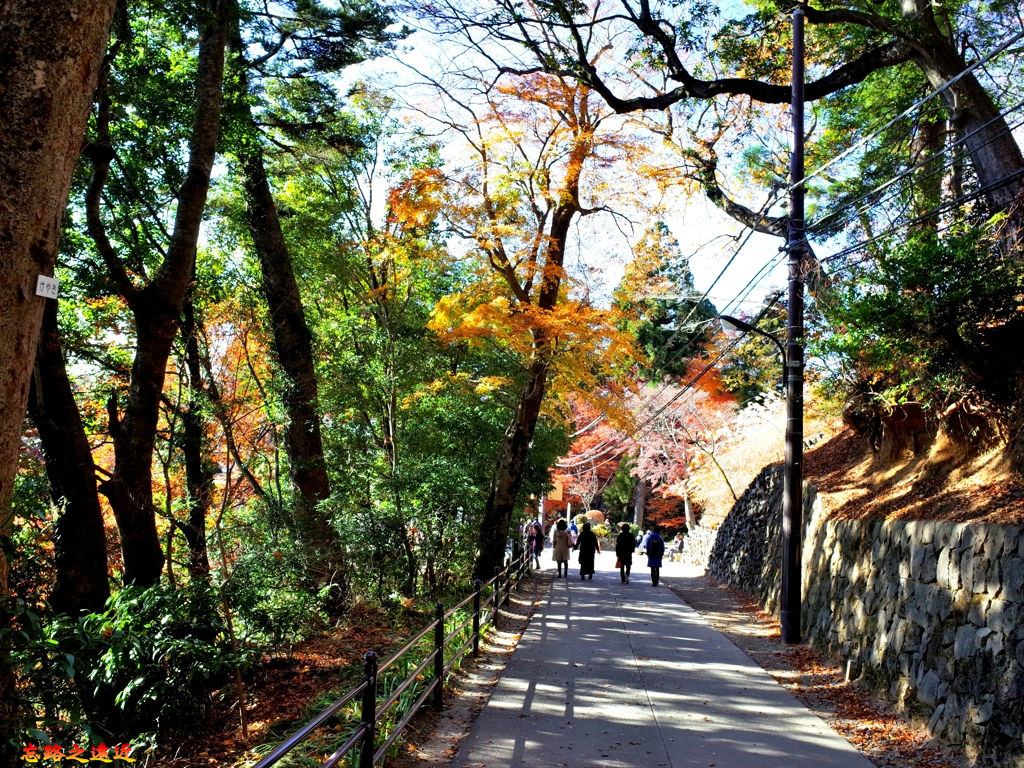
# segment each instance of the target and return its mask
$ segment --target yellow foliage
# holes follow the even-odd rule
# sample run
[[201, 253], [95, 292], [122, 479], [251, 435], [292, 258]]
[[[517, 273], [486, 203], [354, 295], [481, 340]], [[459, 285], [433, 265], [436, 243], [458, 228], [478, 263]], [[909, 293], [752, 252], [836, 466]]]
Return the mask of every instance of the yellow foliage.
[[[543, 74], [502, 78], [489, 93], [487, 107], [476, 110], [464, 134], [472, 156], [463, 169], [447, 169], [444, 180], [435, 175], [408, 186], [417, 200], [440, 201], [440, 213], [469, 245], [462, 257], [476, 272], [472, 287], [438, 300], [428, 326], [444, 342], [496, 347], [516, 355], [524, 370], [542, 371], [546, 410], [566, 410], [570, 393], [590, 401], [620, 422], [628, 418], [620, 387], [613, 382], [618, 374], [634, 365], [638, 355], [631, 338], [620, 330], [620, 310], [594, 307], [583, 275], [579, 283], [565, 266], [574, 229], [567, 223], [610, 208], [615, 200], [634, 194], [634, 187], [622, 184], [622, 164], [641, 156], [635, 131], [621, 130], [625, 119], [612, 115], [603, 103], [577, 82]], [[447, 379], [438, 386], [471, 385], [480, 396], [510, 389], [516, 380], [495, 377], [468, 383]], [[509, 402], [517, 401], [523, 392], [510, 392]]]

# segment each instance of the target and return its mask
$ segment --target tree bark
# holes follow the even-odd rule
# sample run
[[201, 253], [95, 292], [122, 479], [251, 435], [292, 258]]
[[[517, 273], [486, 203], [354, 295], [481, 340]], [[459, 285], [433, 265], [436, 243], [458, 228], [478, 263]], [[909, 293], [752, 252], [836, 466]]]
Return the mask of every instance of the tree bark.
[[[4, 105], [0, 117], [0, 344], [0, 546], [9, 537], [11, 499], [43, 307], [47, 299], [35, 295], [37, 275], [52, 275], [64, 210], [117, 0], [8, 0], [0, 6], [0, 83]], [[0, 652], [0, 722], [14, 722], [18, 711], [13, 679], [5, 653]], [[0, 594], [7, 594], [9, 579], [4, 545], [0, 547]], [[0, 759], [8, 757], [6, 745], [0, 747]]]
[[[1024, 259], [1021, 243], [1024, 236], [1024, 155], [990, 95], [972, 73], [942, 91], [942, 99], [954, 127], [963, 141], [991, 214], [1004, 212], [1008, 215], [1000, 231], [998, 240], [1005, 254]], [[918, 63], [932, 87], [938, 87], [967, 68], [966, 63], [954, 45], [943, 36], [936, 34], [921, 42]]]
[[634, 522], [642, 532], [644, 530], [645, 522], [645, 513], [647, 490], [647, 481], [642, 478], [638, 478], [637, 486], [634, 499]]
[[185, 359], [189, 380], [189, 402], [182, 415], [183, 429], [182, 451], [185, 459], [188, 516], [181, 528], [189, 549], [189, 572], [193, 578], [209, 579], [209, 562], [207, 549], [206, 518], [212, 502], [213, 484], [214, 477], [209, 465], [204, 406], [207, 400], [199, 347], [199, 331], [191, 291], [185, 301], [182, 330], [185, 344]]
[[697, 522], [692, 507], [689, 491], [684, 489], [684, 512], [688, 531], [692, 532], [697, 526]]
[[[10, 502], [31, 375], [45, 297], [35, 296], [37, 275], [52, 275], [63, 213], [115, 7], [115, 0], [10, 0], [0, 5], [0, 76], [4, 106], [0, 120], [0, 302], [0, 452], [0, 519], [4, 519]], [[0, 560], [0, 590], [6, 586], [6, 565]]]
[[493, 576], [495, 567], [500, 567], [504, 561], [507, 534], [530, 445], [532, 441], [544, 396], [549, 366], [546, 361], [538, 360], [531, 365], [524, 390], [515, 414], [506, 433], [499, 453], [491, 483], [479, 536], [479, 551], [474, 578], [486, 581]]
[[42, 334], [37, 352], [36, 370], [29, 402], [29, 412], [42, 440], [47, 475], [54, 504], [59, 510], [53, 537], [56, 582], [49, 602], [56, 611], [73, 615], [102, 611], [109, 596], [105, 530], [96, 484], [94, 464], [89, 444], [66, 370], [57, 323], [57, 303], [51, 300], [45, 309]]
[[109, 429], [113, 440], [116, 465], [112, 476], [99, 487], [112, 506], [121, 536], [125, 583], [146, 586], [158, 582], [164, 562], [156, 527], [152, 491], [152, 461], [166, 366], [195, 264], [198, 237], [204, 211], [219, 134], [227, 28], [226, 0], [208, 0], [205, 4], [205, 24], [199, 44], [199, 62], [196, 85], [196, 112], [191, 136], [188, 171], [179, 193], [174, 227], [166, 256], [154, 278], [142, 289], [133, 288], [123, 268], [113, 257], [98, 220], [97, 189], [104, 182], [110, 159], [98, 158], [91, 190], [93, 195], [90, 231], [135, 316], [136, 352], [132, 367], [130, 391], [121, 414], [114, 398], [108, 403]]

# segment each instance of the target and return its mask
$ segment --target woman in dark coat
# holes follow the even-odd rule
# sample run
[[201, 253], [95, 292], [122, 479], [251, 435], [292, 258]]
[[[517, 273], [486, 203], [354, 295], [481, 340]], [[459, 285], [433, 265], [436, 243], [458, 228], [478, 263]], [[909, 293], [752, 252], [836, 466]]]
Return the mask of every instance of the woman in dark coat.
[[631, 568], [633, 553], [636, 547], [636, 541], [632, 534], [628, 523], [622, 523], [620, 529], [620, 533], [616, 540], [615, 551], [618, 562], [619, 560], [620, 576], [622, 583], [629, 583], [629, 579]]
[[540, 557], [545, 545], [545, 535], [541, 522], [537, 521], [532, 524], [529, 534], [527, 543], [534, 562], [534, 567], [540, 568]]
[[645, 543], [644, 547], [646, 551], [648, 561], [647, 565], [651, 568], [652, 585], [656, 587], [660, 580], [660, 570], [662, 566], [662, 560], [665, 550], [665, 545], [663, 540], [660, 535], [660, 531], [659, 526], [654, 525], [650, 533], [645, 539]]
[[578, 538], [574, 549], [579, 549], [580, 576], [581, 580], [588, 577], [591, 581], [595, 570], [595, 557], [596, 553], [600, 552], [600, 546], [597, 538], [592, 530], [589, 522], [583, 524], [583, 528]]

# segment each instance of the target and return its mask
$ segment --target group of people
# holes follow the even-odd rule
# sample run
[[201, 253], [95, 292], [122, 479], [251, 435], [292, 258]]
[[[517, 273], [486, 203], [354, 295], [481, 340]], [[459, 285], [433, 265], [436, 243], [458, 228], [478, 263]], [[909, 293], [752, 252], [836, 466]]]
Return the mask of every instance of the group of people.
[[[594, 579], [596, 554], [601, 552], [600, 543], [589, 522], [585, 522], [577, 535], [575, 523], [569, 524], [564, 518], [558, 520], [552, 535], [552, 557], [558, 570], [557, 577], [567, 577], [570, 554], [572, 550], [579, 551], [580, 580]], [[658, 526], [654, 526], [645, 533], [639, 544], [632, 534], [628, 523], [621, 523], [615, 546], [615, 553], [622, 583], [629, 583], [633, 556], [638, 547], [647, 556], [647, 565], [651, 570], [652, 586], [658, 586], [660, 579], [660, 571], [666, 547]], [[529, 526], [527, 533], [527, 547], [533, 558], [535, 566], [539, 567], [541, 554], [545, 545], [544, 528], [538, 520]]]

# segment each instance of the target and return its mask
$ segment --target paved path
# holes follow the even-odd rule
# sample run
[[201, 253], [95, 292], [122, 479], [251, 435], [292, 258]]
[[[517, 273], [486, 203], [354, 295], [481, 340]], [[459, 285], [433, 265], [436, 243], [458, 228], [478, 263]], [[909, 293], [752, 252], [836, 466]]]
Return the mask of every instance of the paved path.
[[[489, 700], [461, 747], [453, 766], [478, 768], [564, 766], [571, 768], [634, 768], [710, 766], [717, 768], [871, 768], [871, 763], [663, 585], [652, 587], [648, 568], [636, 567], [630, 585], [621, 584], [611, 552], [599, 555], [595, 579], [581, 582], [574, 562], [568, 579], [556, 578], [545, 601], [537, 610]], [[671, 580], [672, 565], [662, 573]], [[542, 567], [554, 570], [549, 560]]]

